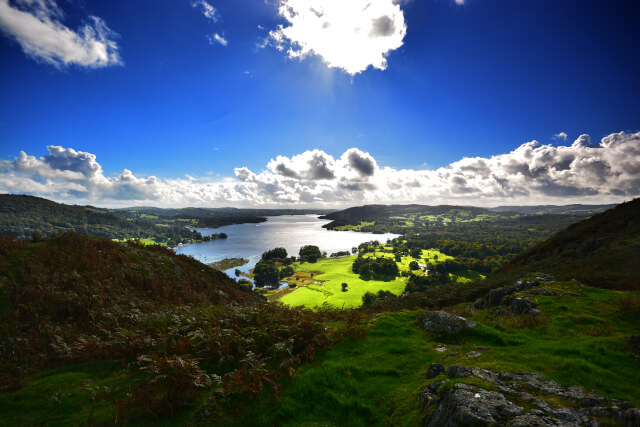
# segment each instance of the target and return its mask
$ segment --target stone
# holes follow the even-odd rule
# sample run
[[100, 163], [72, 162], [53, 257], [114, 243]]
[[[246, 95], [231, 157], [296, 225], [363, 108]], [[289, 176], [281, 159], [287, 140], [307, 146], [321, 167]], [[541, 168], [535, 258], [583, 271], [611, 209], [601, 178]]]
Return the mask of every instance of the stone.
[[445, 392], [444, 396], [439, 399], [433, 414], [425, 425], [431, 427], [473, 425], [496, 425], [505, 420], [520, 415], [524, 412], [523, 408], [509, 401], [500, 393], [475, 388], [466, 384], [458, 383]]
[[541, 313], [542, 312], [538, 309], [534, 309], [536, 308], [529, 310], [529, 314], [530, 314], [535, 317], [539, 316]]
[[447, 371], [447, 375], [451, 378], [464, 378], [473, 376], [473, 371], [471, 368], [462, 366], [450, 366]]
[[[423, 391], [421, 399], [421, 407], [429, 407], [425, 412], [424, 426], [433, 426], [502, 425], [519, 427], [538, 426], [556, 426], [571, 427], [584, 425], [589, 426], [612, 425], [631, 426], [640, 426], [640, 410], [634, 407], [631, 403], [609, 398], [576, 386], [564, 387], [536, 373], [525, 373], [495, 372], [471, 366], [452, 366], [446, 371], [451, 378], [476, 378], [487, 384], [490, 391], [480, 386], [459, 382], [447, 387], [441, 387], [448, 382], [442, 381], [428, 385]], [[519, 402], [525, 402], [527, 410], [515, 402], [514, 397]], [[561, 406], [557, 406], [559, 402], [565, 402]]]
[[462, 317], [440, 311], [431, 311], [418, 316], [419, 323], [422, 328], [437, 335], [450, 335], [458, 333], [464, 330], [472, 328], [476, 326], [476, 324]]
[[490, 307], [494, 306], [498, 306], [504, 297], [512, 293], [510, 289], [506, 287], [503, 287], [490, 290], [485, 297], [486, 306]]
[[535, 304], [526, 298], [519, 298], [519, 297], [511, 300], [510, 306], [511, 310], [514, 314], [525, 314], [535, 308]]
[[432, 379], [436, 377], [445, 373], [445, 367], [441, 364], [436, 363], [432, 363], [429, 368], [425, 377], [425, 378], [430, 379]]
[[474, 358], [479, 357], [483, 354], [479, 352], [471, 352], [466, 354], [468, 358]]

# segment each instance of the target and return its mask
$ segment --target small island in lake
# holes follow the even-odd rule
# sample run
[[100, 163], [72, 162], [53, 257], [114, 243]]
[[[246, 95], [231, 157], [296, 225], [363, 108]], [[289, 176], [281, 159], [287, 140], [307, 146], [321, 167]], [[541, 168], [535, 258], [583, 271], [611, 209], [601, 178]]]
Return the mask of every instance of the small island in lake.
[[212, 267], [222, 271], [227, 270], [231, 268], [238, 267], [249, 263], [249, 260], [244, 258], [227, 258], [220, 261], [214, 262], [208, 265]]

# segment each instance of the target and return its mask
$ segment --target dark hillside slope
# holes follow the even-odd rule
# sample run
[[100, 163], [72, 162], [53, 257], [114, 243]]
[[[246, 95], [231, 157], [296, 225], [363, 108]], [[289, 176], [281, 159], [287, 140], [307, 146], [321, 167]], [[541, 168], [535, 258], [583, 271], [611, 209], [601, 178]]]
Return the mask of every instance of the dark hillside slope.
[[589, 285], [606, 288], [635, 290], [640, 289], [640, 199], [635, 199], [585, 220], [575, 223], [533, 248], [519, 255], [502, 268], [501, 272], [540, 271], [555, 275], [557, 278], [567, 280], [574, 278]]
[[113, 338], [112, 333], [122, 328], [134, 317], [178, 306], [249, 304], [260, 301], [260, 297], [241, 287], [225, 274], [202, 264], [193, 258], [177, 254], [161, 246], [145, 246], [133, 243], [122, 244], [101, 238], [68, 233], [38, 242], [23, 242], [0, 236], [0, 336], [18, 339], [0, 346], [0, 358], [25, 357], [50, 354], [54, 348], [50, 346], [50, 339], [86, 333], [96, 337], [96, 346]]
[[73, 232], [98, 236], [115, 239], [151, 238], [161, 241], [172, 241], [173, 243], [196, 238], [196, 234], [182, 226], [178, 227], [159, 227], [152, 223], [143, 221], [131, 221], [107, 210], [89, 206], [66, 205], [42, 198], [25, 195], [0, 194], [0, 234], [15, 236], [19, 239], [29, 238], [35, 234], [45, 237], [67, 232]]

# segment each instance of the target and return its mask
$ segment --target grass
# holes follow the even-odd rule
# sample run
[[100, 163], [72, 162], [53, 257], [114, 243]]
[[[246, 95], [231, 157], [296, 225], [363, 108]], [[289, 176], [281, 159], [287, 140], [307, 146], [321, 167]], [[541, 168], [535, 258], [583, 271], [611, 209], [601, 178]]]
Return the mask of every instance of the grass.
[[[423, 415], [419, 409], [420, 390], [430, 382], [445, 379], [444, 375], [433, 380], [423, 378], [430, 364], [477, 366], [497, 371], [538, 372], [565, 386], [578, 385], [611, 397], [630, 401], [637, 407], [640, 403], [640, 360], [633, 357], [626, 336], [639, 330], [640, 322], [638, 310], [633, 304], [625, 306], [622, 300], [632, 295], [640, 296], [640, 292], [623, 292], [580, 286], [571, 282], [557, 282], [543, 286], [555, 292], [556, 296], [527, 295], [536, 300], [543, 314], [536, 318], [527, 315], [495, 317], [491, 309], [476, 311], [467, 303], [446, 310], [464, 316], [479, 324], [476, 328], [448, 338], [439, 338], [420, 329], [416, 319], [421, 310], [385, 313], [370, 317], [366, 339], [346, 339], [329, 350], [317, 354], [315, 360], [300, 366], [293, 380], [281, 380], [282, 390], [277, 398], [267, 388], [239, 412], [212, 415], [208, 421], [240, 426], [249, 425], [263, 426], [380, 425], [412, 426], [420, 424]], [[88, 424], [90, 414], [96, 424], [113, 423], [116, 412], [114, 402], [128, 391], [135, 379], [122, 368], [122, 362], [96, 362], [75, 365], [31, 376], [21, 390], [0, 393], [0, 410], [6, 423], [17, 425], [71, 425]], [[160, 421], [179, 425], [200, 423], [203, 417], [197, 406], [177, 419]], [[129, 424], [148, 424], [158, 422], [149, 416]], [[469, 352], [481, 352], [481, 357], [468, 358]], [[321, 261], [303, 267], [320, 268]], [[212, 392], [205, 392], [201, 398], [204, 403]], [[443, 346], [448, 349], [444, 353], [434, 350]], [[474, 383], [475, 379], [457, 379], [461, 381]]]
[[[620, 302], [628, 293], [579, 286], [572, 283], [558, 283], [552, 286], [563, 294], [556, 296], [535, 296], [543, 313], [539, 320], [528, 321], [528, 315], [495, 317], [488, 310], [474, 311], [467, 303], [451, 309], [479, 323], [476, 328], [448, 339], [441, 339], [419, 329], [416, 319], [418, 312], [412, 311], [380, 314], [371, 321], [366, 339], [346, 341], [319, 355], [315, 362], [303, 366], [297, 373], [295, 380], [287, 384], [279, 398], [264, 394], [235, 419], [235, 424], [270, 425], [419, 425], [421, 420], [418, 401], [420, 390], [431, 381], [423, 378], [431, 362], [441, 363], [448, 367], [454, 365], [477, 366], [497, 371], [538, 372], [565, 386], [575, 385], [594, 390], [606, 396], [630, 401], [637, 406], [640, 402], [640, 361], [632, 356], [626, 336], [639, 328], [638, 312], [620, 312]], [[468, 358], [469, 352], [481, 352], [481, 357]], [[434, 350], [442, 345], [448, 350], [442, 353]], [[473, 378], [454, 381], [474, 382]], [[610, 328], [597, 328], [604, 323]], [[446, 379], [439, 377], [432, 381]]]
[[[389, 291], [397, 295], [403, 292], [406, 285], [406, 279], [398, 279], [391, 281], [365, 281], [360, 279], [358, 275], [351, 272], [351, 266], [356, 256], [322, 259], [315, 263], [294, 263], [297, 272], [286, 281], [297, 284], [295, 288], [286, 288], [268, 292], [268, 299], [273, 300], [278, 300], [287, 305], [293, 307], [303, 306], [309, 308], [319, 307], [325, 304], [340, 308], [349, 308], [362, 306], [362, 296], [367, 292], [376, 293], [381, 290]], [[410, 271], [409, 265], [413, 260], [422, 263], [437, 263], [454, 258], [435, 249], [423, 249], [420, 257], [403, 256], [397, 264], [400, 271]], [[464, 283], [485, 278], [482, 274], [469, 270], [452, 275], [455, 282]], [[380, 257], [393, 258], [394, 254], [390, 252], [390, 247], [383, 245], [374, 253], [366, 253], [363, 257]], [[348, 292], [342, 292], [342, 283], [348, 283]], [[412, 272], [416, 275], [422, 275], [427, 274], [420, 269]]]
[[361, 231], [363, 227], [369, 226], [373, 226], [374, 225], [374, 221], [369, 222], [363, 221], [359, 223], [361, 224], [355, 225], [346, 225], [334, 227], [336, 231]]
[[[399, 280], [385, 282], [381, 281], [362, 281], [357, 274], [352, 273], [350, 269], [355, 256], [347, 257], [322, 259], [315, 263], [294, 263], [297, 272], [308, 274], [293, 276], [303, 278], [303, 280], [293, 280], [299, 287], [280, 298], [281, 302], [292, 307], [304, 306], [310, 308], [318, 307], [327, 304], [335, 307], [344, 308], [356, 307], [362, 305], [362, 296], [367, 292], [375, 293], [382, 289], [398, 295], [405, 289], [405, 283]], [[342, 292], [342, 282], [348, 283], [348, 292]], [[309, 272], [314, 272], [313, 277], [309, 277]]]
[[0, 394], [0, 411], [3, 415], [2, 423], [18, 425], [87, 425], [91, 419], [95, 422], [112, 422], [116, 417], [115, 403], [117, 398], [122, 398], [133, 382], [131, 375], [125, 372], [120, 362], [94, 362], [73, 365], [37, 374], [31, 377], [25, 387], [15, 392]]

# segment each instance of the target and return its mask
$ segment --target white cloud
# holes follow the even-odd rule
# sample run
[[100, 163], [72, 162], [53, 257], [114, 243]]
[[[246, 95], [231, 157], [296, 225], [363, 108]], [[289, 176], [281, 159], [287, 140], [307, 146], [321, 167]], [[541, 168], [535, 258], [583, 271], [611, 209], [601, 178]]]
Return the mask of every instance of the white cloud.
[[455, 3], [458, 5], [464, 5], [465, 1], [466, 0], [455, 0]]
[[199, 8], [205, 17], [215, 24], [219, 19], [219, 15], [216, 8], [211, 5], [211, 4], [204, 0], [193, 0], [190, 5], [195, 8]]
[[466, 157], [439, 169], [400, 169], [379, 166], [373, 156], [356, 148], [349, 149], [337, 158], [321, 150], [307, 151], [291, 157], [279, 156], [268, 162], [265, 170], [256, 172], [244, 167], [235, 168], [235, 177], [214, 181], [209, 178], [194, 178], [160, 179], [154, 176], [141, 177], [126, 169], [115, 177], [105, 177], [101, 166], [93, 154], [55, 146], [48, 146], [49, 154], [39, 158], [21, 152], [13, 161], [0, 161], [0, 192], [35, 194], [64, 201], [80, 201], [101, 204], [149, 204], [165, 206], [229, 206], [344, 206], [367, 203], [405, 203], [481, 205], [551, 203], [610, 203], [640, 196], [640, 133], [630, 134], [619, 132], [603, 138], [600, 143], [592, 143], [588, 135], [582, 135], [569, 146], [543, 145], [536, 141], [527, 142], [508, 153], [487, 157]]
[[554, 138], [557, 139], [561, 140], [566, 141], [568, 137], [568, 134], [564, 132], [560, 132], [555, 134], [554, 133]]
[[227, 46], [228, 44], [228, 40], [224, 38], [224, 35], [220, 35], [216, 33], [212, 35], [208, 35], [207, 38], [210, 44], [212, 45], [216, 43], [218, 43], [223, 46]]
[[17, 0], [11, 4], [6, 0], [0, 0], [0, 28], [4, 33], [18, 42], [26, 54], [34, 59], [43, 61], [58, 67], [67, 66], [72, 64], [89, 67], [100, 67], [122, 64], [116, 43], [113, 39], [118, 36], [108, 28], [103, 20], [95, 16], [89, 16], [90, 23], [74, 31], [69, 28], [62, 23], [63, 13], [54, 0]]
[[406, 30], [404, 16], [399, 4], [392, 0], [280, 0], [278, 12], [288, 23], [270, 32], [269, 41], [278, 49], [285, 52], [289, 58], [303, 59], [309, 55], [318, 55], [330, 67], [340, 68], [351, 76], [364, 71], [370, 66], [383, 70], [387, 67], [387, 56], [389, 52], [402, 46]]

